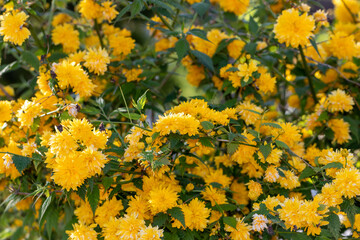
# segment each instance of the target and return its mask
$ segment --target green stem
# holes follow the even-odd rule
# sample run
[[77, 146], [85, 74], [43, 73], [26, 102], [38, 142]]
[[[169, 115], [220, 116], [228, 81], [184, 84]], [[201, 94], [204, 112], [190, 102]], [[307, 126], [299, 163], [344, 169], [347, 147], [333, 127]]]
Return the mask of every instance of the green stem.
[[122, 90], [121, 85], [120, 84], [119, 87], [123, 100], [125, 104], [126, 109], [131, 123], [133, 123], [132, 120], [129, 110], [128, 105], [127, 107], [127, 103]]
[[34, 29], [31, 25], [28, 25], [29, 30], [36, 44], [40, 49], [45, 50], [45, 48], [42, 44], [37, 35]]
[[308, 65], [307, 64], [304, 52], [302, 46], [299, 46], [299, 49], [305, 72], [306, 75], [308, 79], [311, 92], [312, 96], [314, 100], [315, 104], [318, 103], [317, 96], [316, 98], [316, 93], [314, 88], [312, 76], [311, 76]]
[[164, 18], [161, 14], [157, 13], [155, 14], [160, 18], [162, 22], [169, 30], [173, 31], [174, 30], [172, 26], [165, 20], [167, 19], [164, 19]]
[[102, 48], [104, 49], [104, 45], [102, 37], [100, 31], [100, 26], [97, 21], [95, 18], [95, 20], [94, 27], [99, 39], [101, 47]]

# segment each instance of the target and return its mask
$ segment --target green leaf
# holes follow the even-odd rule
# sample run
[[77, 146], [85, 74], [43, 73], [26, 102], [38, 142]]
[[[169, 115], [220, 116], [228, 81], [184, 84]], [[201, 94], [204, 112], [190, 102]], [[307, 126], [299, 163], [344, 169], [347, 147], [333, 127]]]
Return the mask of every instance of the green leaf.
[[39, 214], [39, 224], [41, 227], [43, 220], [43, 218], [48, 208], [51, 203], [52, 199], [52, 195], [50, 195], [43, 203], [40, 209]]
[[233, 211], [237, 209], [237, 206], [233, 204], [219, 204], [221, 205], [216, 205], [212, 207], [213, 210], [220, 211], [220, 212], [223, 211]]
[[131, 8], [130, 10], [131, 14], [131, 18], [138, 14], [142, 9], [144, 5], [143, 0], [136, 0], [131, 4]]
[[355, 221], [355, 216], [358, 212], [359, 214], [359, 208], [357, 208], [354, 204], [354, 200], [352, 199], [345, 199], [343, 203], [339, 206], [341, 206], [341, 210], [345, 212], [346, 213], [349, 220], [351, 224], [351, 226], [353, 226]]
[[271, 123], [269, 122], [267, 123], [262, 123], [261, 125], [265, 126], [269, 126], [275, 128], [282, 129], [282, 128], [279, 124], [275, 123]]
[[93, 185], [93, 189], [91, 192], [89, 188], [88, 191], [87, 197], [90, 205], [93, 212], [94, 214], [97, 207], [98, 203], [100, 199], [100, 197], [99, 188], [95, 185], [94, 187]]
[[321, 122], [322, 121], [330, 119], [329, 118], [329, 117], [326, 111], [322, 112], [317, 120], [317, 121]]
[[178, 61], [182, 60], [188, 53], [189, 49], [190, 51], [190, 46], [188, 42], [185, 38], [182, 38], [178, 40], [175, 45], [175, 50], [178, 56]]
[[159, 213], [156, 215], [155, 216], [153, 220], [153, 224], [152, 222], [153, 226], [163, 227], [162, 226], [164, 225], [168, 218], [168, 217], [169, 216], [164, 213]]
[[133, 120], [137, 120], [141, 118], [141, 115], [136, 113], [124, 113], [120, 112], [121, 115], [125, 117]]
[[338, 215], [334, 213], [331, 213], [328, 218], [329, 224], [328, 223], [328, 228], [335, 239], [338, 239], [340, 234], [341, 223]]
[[202, 137], [198, 140], [200, 140], [200, 142], [203, 146], [208, 147], [214, 148], [214, 146], [212, 142], [212, 138], [208, 137]]
[[15, 166], [17, 170], [18, 170], [21, 174], [23, 170], [29, 166], [31, 162], [29, 157], [22, 156], [18, 155], [12, 155], [12, 159]]
[[209, 130], [214, 128], [214, 124], [208, 121], [205, 121], [201, 122], [202, 127], [206, 130]]
[[228, 225], [234, 228], [235, 230], [236, 228], [237, 222], [236, 218], [232, 217], [223, 217], [223, 222]]
[[194, 3], [192, 6], [192, 7], [199, 16], [202, 17], [208, 10], [210, 6], [211, 5], [207, 2], [202, 2], [198, 3]]
[[259, 28], [258, 24], [254, 21], [253, 17], [250, 16], [249, 25], [249, 30], [252, 35], [255, 35], [257, 32]]
[[278, 140], [275, 140], [275, 145], [276, 143], [277, 147], [285, 149], [289, 149], [289, 148], [286, 143], [283, 142]]
[[212, 59], [207, 55], [203, 53], [196, 50], [192, 50], [191, 53], [198, 59], [200, 63], [204, 65], [205, 67], [214, 72], [215, 70], [214, 68]]
[[52, 229], [56, 229], [58, 222], [59, 215], [59, 211], [55, 208], [51, 207], [52, 208], [49, 208], [47, 213], [46, 216], [46, 230], [50, 240], [51, 238], [52, 233]]
[[40, 63], [38, 59], [35, 54], [29, 51], [23, 51], [22, 54], [22, 59], [31, 66], [35, 68], [36, 72], [39, 69]]
[[206, 32], [200, 29], [195, 29], [197, 28], [193, 29], [187, 32], [187, 34], [190, 34], [196, 36], [205, 40], [208, 41]]
[[110, 187], [113, 182], [113, 177], [105, 177], [102, 182], [103, 185], [106, 191], [109, 187]]
[[136, 104], [137, 106], [137, 108], [140, 112], [144, 107], [145, 105], [147, 100], [146, 95], [149, 90], [150, 89], [146, 90], [144, 94], [137, 100], [137, 104]]
[[227, 144], [227, 151], [229, 155], [231, 155], [235, 153], [239, 146], [239, 145], [238, 143], [230, 142], [231, 143]]
[[317, 44], [315, 39], [312, 37], [309, 38], [309, 39], [312, 46], [313, 46], [317, 53], [320, 57], [321, 59], [321, 56], [318, 50]]
[[174, 207], [171, 209], [167, 210], [168, 214], [169, 214], [174, 218], [180, 221], [180, 222], [185, 228], [185, 219], [184, 214], [180, 207]]
[[313, 169], [307, 166], [301, 173], [299, 177], [299, 180], [302, 180], [311, 176], [315, 175], [316, 173]]
[[268, 144], [266, 145], [261, 145], [259, 148], [260, 152], [261, 152], [265, 159], [269, 156], [272, 150], [271, 146]]
[[340, 169], [343, 168], [343, 164], [339, 162], [333, 162], [331, 163], [330, 163], [326, 165], [321, 168], [323, 171], [323, 169], [336, 168]]
[[125, 14], [130, 10], [131, 5], [130, 4], [126, 6], [119, 12], [119, 13], [116, 18], [114, 22], [115, 23], [121, 20], [121, 19], [124, 15]]

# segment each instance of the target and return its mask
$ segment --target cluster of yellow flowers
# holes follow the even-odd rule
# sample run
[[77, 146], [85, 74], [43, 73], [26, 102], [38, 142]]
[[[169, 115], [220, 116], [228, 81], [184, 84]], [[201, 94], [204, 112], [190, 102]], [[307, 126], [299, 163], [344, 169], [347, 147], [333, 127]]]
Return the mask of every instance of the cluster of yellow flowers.
[[[102, 0], [55, 1], [50, 4], [40, 1], [0, 1], [1, 11], [0, 22], [1, 51], [0, 81], [0, 199], [6, 219], [0, 221], [0, 237], [10, 233], [22, 239], [48, 238], [89, 239], [142, 239], [319, 239], [360, 238], [360, 176], [359, 163], [360, 85], [358, 80], [360, 63], [360, 2], [356, 0], [333, 0], [334, 11], [316, 10], [312, 11], [314, 7], [300, 1], [256, 1], [250, 5], [250, 0], [172, 0], [155, 0], [114, 1]], [[335, 19], [328, 23], [328, 14]], [[7, 225], [2, 233], [3, 221]]]

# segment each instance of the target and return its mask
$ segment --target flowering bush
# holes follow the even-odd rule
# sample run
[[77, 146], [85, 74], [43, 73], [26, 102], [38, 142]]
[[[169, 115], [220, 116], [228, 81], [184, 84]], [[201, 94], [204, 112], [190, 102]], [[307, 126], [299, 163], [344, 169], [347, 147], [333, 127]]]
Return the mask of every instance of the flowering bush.
[[360, 119], [360, 83], [359, 78], [360, 56], [360, 2], [356, 0], [333, 0], [334, 9], [325, 10], [317, 1], [181, 0], [162, 0], [104, 1], [100, 0], [0, 1], [2, 9], [0, 21], [0, 78], [0, 207], [0, 239], [142, 239], [347, 239], [360, 237], [360, 173], [359, 169]]

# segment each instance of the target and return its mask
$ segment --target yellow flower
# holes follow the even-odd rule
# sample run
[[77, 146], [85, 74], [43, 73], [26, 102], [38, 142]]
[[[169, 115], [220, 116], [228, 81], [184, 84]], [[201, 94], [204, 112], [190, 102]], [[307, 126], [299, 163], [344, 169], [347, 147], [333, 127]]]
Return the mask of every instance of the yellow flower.
[[[130, 215], [126, 215], [122, 218], [120, 218], [118, 229], [118, 231], [116, 234], [119, 238], [117, 239], [129, 240], [138, 239], [137, 237], [140, 231], [145, 228], [145, 221], [141, 219], [138, 218], [136, 214], [132, 214]], [[159, 203], [160, 202], [156, 203], [159, 204]]]
[[34, 118], [35, 118], [41, 113], [42, 109], [41, 105], [38, 103], [31, 101], [25, 100], [24, 104], [21, 107], [21, 109], [19, 109], [16, 115], [18, 119], [18, 120], [21, 124], [22, 127], [30, 127], [33, 123]]
[[68, 155], [71, 151], [78, 149], [78, 145], [72, 135], [67, 131], [57, 131], [56, 133], [49, 138], [50, 152], [57, 155], [59, 157]]
[[40, 72], [40, 74], [37, 79], [37, 83], [40, 90], [42, 94], [47, 95], [47, 96], [52, 94], [51, 87], [50, 89], [49, 82], [50, 78], [51, 80], [50, 72], [48, 71], [44, 72]]
[[267, 169], [266, 168], [264, 180], [268, 182], [272, 182], [272, 183], [277, 181], [277, 180], [280, 176], [277, 169], [274, 165], [269, 166]]
[[205, 200], [207, 200], [211, 202], [211, 206], [219, 205], [227, 203], [227, 200], [224, 191], [216, 188], [211, 187], [213, 186], [209, 186], [205, 188], [205, 189], [201, 194]]
[[87, 166], [83, 163], [79, 162], [75, 155], [71, 155], [63, 158], [59, 158], [53, 169], [54, 173], [52, 178], [56, 184], [60, 185], [64, 189], [69, 190], [71, 189], [76, 191], [78, 187], [83, 184], [88, 175], [89, 171]]
[[207, 218], [211, 215], [210, 214], [211, 210], [205, 207], [205, 203], [196, 198], [192, 200], [191, 201], [188, 205], [184, 205], [182, 208], [185, 218], [185, 226], [191, 230], [203, 231], [207, 226], [208, 220]]
[[101, 6], [98, 4], [93, 0], [81, 0], [79, 4], [79, 11], [83, 17], [89, 20], [94, 19], [101, 17], [102, 11]]
[[51, 25], [55, 27], [56, 26], [66, 23], [70, 22], [72, 18], [68, 15], [64, 13], [60, 13], [56, 15], [53, 18]]
[[238, 217], [237, 221], [236, 228], [235, 230], [232, 226], [226, 225], [225, 228], [226, 231], [231, 232], [230, 237], [235, 240], [250, 240], [250, 232], [251, 228], [248, 224], [243, 222], [244, 219], [239, 219]]
[[335, 178], [333, 182], [335, 186], [334, 186], [342, 195], [343, 196], [347, 198], [353, 198], [359, 195], [360, 195], [360, 185], [358, 184], [360, 181], [360, 173], [358, 169], [354, 168], [345, 168], [343, 169], [342, 169], [337, 173]]
[[80, 153], [79, 157], [84, 164], [88, 167], [90, 176], [94, 176], [95, 174], [99, 174], [102, 172], [101, 171], [107, 162], [109, 161], [104, 154], [99, 151], [93, 150], [95, 149], [91, 147], [86, 149]]
[[348, 142], [350, 139], [351, 141], [350, 130], [350, 124], [342, 119], [332, 119], [328, 121], [328, 125], [330, 129], [334, 132], [334, 137], [333, 141], [337, 142], [338, 144], [342, 144]]
[[0, 123], [2, 123], [11, 120], [12, 116], [12, 111], [11, 102], [9, 101], [0, 101]]
[[265, 94], [274, 92], [276, 84], [276, 79], [275, 77], [271, 77], [270, 73], [268, 73], [266, 68], [262, 67], [259, 67], [257, 71], [261, 74], [259, 78], [257, 79], [256, 80], [256, 85], [258, 86], [259, 90]]
[[334, 56], [341, 59], [351, 59], [359, 55], [359, 45], [356, 44], [354, 39], [354, 35], [349, 35], [343, 32], [336, 32], [336, 33], [330, 36], [330, 40], [328, 46], [329, 50], [333, 55]]
[[210, 170], [210, 174], [209, 172], [204, 178], [205, 183], [209, 185], [210, 184], [214, 182], [218, 183], [222, 185], [222, 187], [226, 187], [230, 185], [231, 181], [231, 178], [223, 174], [223, 170], [221, 168], [217, 170]]
[[173, 188], [169, 187], [161, 187], [153, 186], [153, 189], [150, 191], [149, 196], [149, 200], [148, 200], [151, 212], [154, 215], [160, 212], [165, 212], [169, 209], [174, 208], [177, 204], [178, 194], [175, 192]]
[[102, 8], [101, 10], [102, 10], [103, 17], [109, 22], [110, 22], [117, 16], [118, 12], [115, 8], [116, 6], [117, 5], [110, 6], [114, 3], [111, 1], [106, 1], [101, 4]]
[[140, 68], [134, 68], [132, 69], [123, 69], [124, 74], [126, 78], [126, 81], [129, 82], [135, 81], [138, 82], [144, 79], [144, 78], [139, 77], [139, 75], [143, 73], [143, 70]]
[[[250, 77], [252, 77], [252, 74], [258, 70], [257, 64], [254, 60], [250, 60], [249, 64], [245, 63], [239, 65], [238, 67], [239, 71], [237, 73], [240, 78], [244, 78], [243, 79], [244, 82], [248, 82]], [[240, 87], [241, 85], [241, 83], [236, 82], [236, 83], [232, 81], [233, 86], [236, 87]]]
[[89, 78], [87, 74], [81, 67], [79, 64], [72, 63], [66, 60], [60, 63], [53, 66], [55, 74], [59, 85], [61, 89], [65, 89], [69, 86], [71, 86], [76, 94], [78, 94], [82, 97], [87, 97], [91, 96], [94, 90], [95, 86]]
[[293, 198], [289, 199], [286, 199], [282, 206], [282, 208], [277, 210], [279, 214], [280, 219], [284, 221], [287, 228], [290, 228], [292, 231], [295, 227], [297, 228], [301, 228], [302, 226], [303, 217], [301, 209], [303, 204], [302, 201], [297, 198]]
[[261, 114], [263, 111], [263, 109], [262, 108], [257, 106], [249, 101], [245, 101], [238, 105], [236, 108], [239, 113], [241, 117], [241, 119], [243, 119], [247, 125], [253, 125], [261, 118]]
[[312, 31], [314, 30], [315, 26], [315, 22], [312, 16], [309, 16], [305, 13], [300, 15], [298, 10], [293, 9], [289, 9], [283, 11], [281, 15], [278, 17], [277, 22], [274, 27], [275, 37], [280, 43], [284, 43], [288, 46], [291, 46], [295, 48], [306, 45], [309, 41], [309, 38], [313, 35]]
[[104, 49], [98, 48], [100, 49], [90, 49], [84, 57], [85, 62], [84, 66], [88, 68], [90, 72], [93, 72], [98, 75], [103, 75], [107, 69], [107, 66], [110, 62], [110, 58], [106, 50]]
[[316, 11], [313, 15], [315, 19], [315, 21], [320, 22], [321, 25], [327, 25], [328, 23], [327, 18], [327, 14], [328, 13], [324, 12], [325, 11], [320, 9]]
[[233, 193], [233, 198], [238, 204], [242, 205], [246, 205], [249, 203], [248, 192], [246, 187], [244, 183], [239, 183], [236, 179], [231, 185], [230, 189]]
[[1, 15], [1, 20], [0, 35], [4, 36], [4, 41], [6, 42], [10, 42], [16, 45], [22, 45], [23, 42], [30, 36], [30, 32], [25, 26], [25, 22], [28, 17], [24, 12], [18, 12], [15, 11], [4, 14], [2, 17]]
[[134, 197], [130, 197], [130, 199], [128, 203], [128, 208], [126, 209], [126, 213], [129, 215], [134, 213], [135, 214], [141, 219], [149, 219], [150, 217], [150, 209], [148, 201], [142, 196], [141, 195], [137, 195]]
[[333, 0], [333, 3], [335, 7], [335, 15], [336, 19], [342, 22], [352, 22], [354, 21], [352, 15], [352, 14], [355, 16], [359, 13], [360, 9], [360, 5], [358, 1], [356, 0]]
[[328, 97], [325, 104], [327, 109], [331, 112], [348, 112], [353, 109], [354, 102], [352, 97], [346, 94], [344, 90], [338, 89], [331, 92]]
[[263, 193], [262, 189], [261, 184], [252, 180], [250, 180], [248, 184], [246, 185], [248, 185], [248, 189], [249, 189], [248, 195], [251, 200], [255, 200]]
[[81, 240], [85, 239], [90, 240], [97, 240], [97, 233], [93, 228], [96, 226], [94, 225], [87, 226], [80, 223], [80, 224], [75, 223], [73, 226], [73, 230], [69, 231], [66, 231], [66, 234], [68, 234], [70, 240]]
[[120, 211], [124, 209], [123, 205], [121, 200], [117, 200], [114, 196], [111, 200], [107, 200], [101, 205], [103, 206], [98, 207], [95, 212], [95, 222], [101, 226], [101, 227], [113, 218], [120, 214]]
[[340, 204], [343, 202], [341, 193], [340, 191], [336, 189], [336, 185], [328, 183], [324, 185], [321, 190], [321, 193], [316, 195], [314, 199], [314, 201], [318, 201], [321, 204], [323, 204], [329, 207], [341, 205]]
[[235, 13], [236, 15], [240, 15], [246, 12], [250, 2], [250, 0], [218, 0], [220, 7], [224, 9], [225, 11]]
[[280, 177], [278, 180], [281, 186], [282, 187], [286, 189], [290, 189], [290, 190], [300, 186], [300, 183], [297, 176], [292, 171], [288, 170], [287, 171], [283, 171], [283, 172], [285, 175], [285, 177]]
[[263, 230], [267, 228], [267, 223], [269, 223], [269, 220], [264, 215], [254, 214], [252, 218], [253, 218], [252, 226], [252, 230], [256, 231], [261, 233]]
[[132, 49], [134, 49], [135, 45], [135, 40], [130, 37], [124, 35], [120, 33], [115, 33], [109, 36], [109, 45], [113, 50], [113, 55], [118, 56], [125, 58], [127, 55], [131, 53]]
[[77, 217], [80, 223], [88, 225], [92, 224], [94, 221], [93, 216], [93, 212], [90, 205], [88, 201], [81, 201], [81, 205], [74, 210], [74, 213]]
[[200, 125], [200, 122], [196, 119], [190, 115], [180, 113], [170, 114], [164, 116], [160, 116], [153, 129], [155, 132], [159, 132], [162, 137], [171, 133], [176, 133], [177, 131], [181, 134], [184, 135], [189, 134], [187, 135], [192, 136], [198, 134]]
[[52, 39], [54, 44], [57, 45], [61, 44], [65, 53], [72, 53], [76, 51], [80, 46], [79, 33], [78, 31], [74, 29], [73, 25], [66, 23], [65, 24], [56, 26], [53, 30], [52, 33]]
[[143, 240], [161, 240], [163, 236], [163, 230], [158, 227], [159, 226], [153, 227], [150, 225], [146, 227], [141, 229], [139, 232], [138, 238], [136, 239]]
[[238, 59], [241, 56], [243, 47], [245, 46], [245, 42], [239, 39], [236, 39], [232, 41], [232, 42], [228, 44], [227, 49], [230, 57], [234, 59]]

